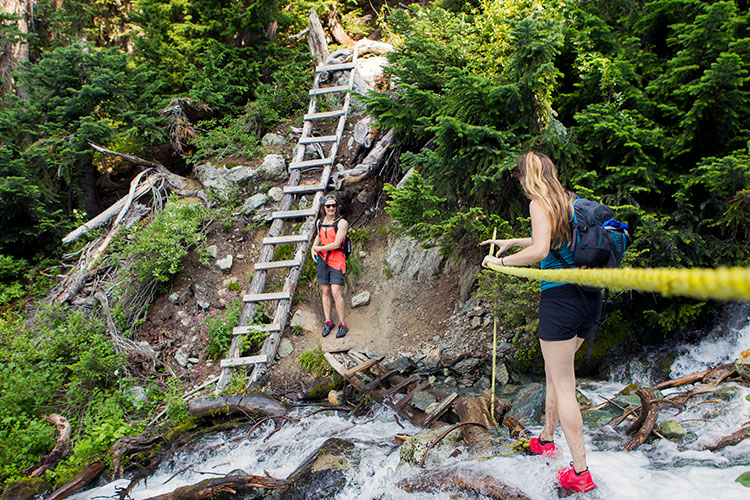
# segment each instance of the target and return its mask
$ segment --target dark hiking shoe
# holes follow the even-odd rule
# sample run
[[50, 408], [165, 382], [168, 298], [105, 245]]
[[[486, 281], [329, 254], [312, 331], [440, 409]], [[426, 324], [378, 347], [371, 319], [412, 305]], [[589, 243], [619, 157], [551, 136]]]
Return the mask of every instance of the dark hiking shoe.
[[349, 329], [347, 325], [340, 324], [338, 330], [336, 334], [336, 338], [342, 338], [345, 336]]
[[335, 324], [332, 321], [324, 323], [324, 326], [322, 330], [322, 337], [326, 337], [332, 330]]

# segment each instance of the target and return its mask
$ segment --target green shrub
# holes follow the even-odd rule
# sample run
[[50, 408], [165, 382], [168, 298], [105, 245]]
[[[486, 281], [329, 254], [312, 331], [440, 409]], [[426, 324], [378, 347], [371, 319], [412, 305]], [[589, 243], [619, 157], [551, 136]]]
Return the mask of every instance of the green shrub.
[[195, 320], [199, 328], [203, 330], [208, 335], [209, 339], [207, 349], [209, 356], [217, 359], [227, 354], [232, 338], [232, 329], [237, 326], [243, 305], [242, 297], [239, 292], [229, 291], [223, 297], [226, 303], [225, 309], [212, 308], [205, 312], [199, 313]]
[[143, 282], [155, 281], [161, 283], [168, 281], [182, 268], [182, 263], [190, 246], [200, 244], [202, 240], [201, 228], [208, 216], [208, 212], [202, 204], [185, 200], [172, 196], [164, 209], [157, 213], [151, 221], [136, 225], [127, 236], [127, 242], [121, 252], [126, 256], [132, 256], [135, 261], [133, 271], [137, 278]]
[[298, 364], [305, 370], [314, 375], [321, 377], [329, 376], [332, 372], [331, 366], [330, 365], [325, 358], [320, 345], [319, 345], [314, 349], [301, 353], [297, 360]]

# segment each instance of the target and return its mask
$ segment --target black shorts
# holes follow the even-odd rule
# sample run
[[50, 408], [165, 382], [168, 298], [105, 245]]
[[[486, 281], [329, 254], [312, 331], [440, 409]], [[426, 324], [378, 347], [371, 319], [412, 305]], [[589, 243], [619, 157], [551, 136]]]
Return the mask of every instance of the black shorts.
[[568, 340], [575, 337], [588, 338], [593, 335], [602, 309], [602, 296], [601, 291], [584, 291], [575, 285], [565, 284], [542, 291], [539, 310], [539, 320], [538, 335], [541, 340], [550, 341]]
[[318, 256], [317, 261], [317, 282], [320, 284], [331, 284], [344, 285], [344, 275], [342, 271], [331, 268], [322, 257]]

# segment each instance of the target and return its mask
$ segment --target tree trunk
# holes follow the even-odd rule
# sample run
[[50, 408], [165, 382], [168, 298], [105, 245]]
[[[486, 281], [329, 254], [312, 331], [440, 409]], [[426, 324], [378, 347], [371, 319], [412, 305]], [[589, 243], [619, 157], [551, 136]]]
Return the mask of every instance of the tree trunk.
[[309, 16], [310, 22], [310, 30], [308, 34], [308, 42], [311, 52], [315, 57], [317, 65], [323, 63], [328, 59], [329, 55], [328, 47], [324, 31], [317, 15], [312, 8]]
[[[29, 61], [29, 54], [28, 45], [25, 40], [17, 39], [13, 39], [7, 41], [0, 49], [0, 97], [8, 93], [12, 92], [15, 84], [13, 77], [13, 73], [22, 64]], [[0, 0], [0, 10], [4, 13], [19, 16], [16, 25], [20, 33], [24, 34], [28, 34], [28, 20], [31, 16], [31, 10], [34, 0]], [[25, 99], [27, 96], [27, 90], [18, 88], [17, 92], [18, 98]]]
[[52, 414], [44, 417], [48, 422], [56, 426], [59, 436], [53, 449], [49, 454], [43, 457], [40, 461], [41, 465], [37, 467], [30, 473], [30, 477], [39, 477], [43, 475], [46, 470], [54, 469], [61, 460], [67, 455], [70, 450], [71, 426], [66, 418], [58, 414]]
[[353, 46], [355, 42], [345, 31], [339, 21], [338, 5], [335, 2], [331, 7], [328, 18], [328, 25], [334, 39], [341, 45], [349, 47]]

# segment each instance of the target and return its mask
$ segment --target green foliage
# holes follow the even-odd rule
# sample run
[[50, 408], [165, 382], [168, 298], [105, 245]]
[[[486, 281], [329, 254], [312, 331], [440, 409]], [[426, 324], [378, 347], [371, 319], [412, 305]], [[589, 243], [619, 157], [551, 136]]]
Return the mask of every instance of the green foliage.
[[[546, 153], [555, 161], [563, 184], [579, 194], [614, 206], [619, 219], [628, 222], [636, 239], [626, 255], [627, 264], [639, 267], [671, 267], [745, 265], [750, 261], [750, 185], [747, 137], [750, 133], [750, 62], [749, 15], [744, 5], [728, 1], [656, 0], [634, 7], [628, 2], [539, 2], [535, 0], [484, 0], [471, 17], [440, 8], [444, 3], [412, 13], [397, 10], [388, 20], [389, 35], [401, 45], [390, 56], [389, 74], [398, 89], [391, 93], [370, 93], [367, 106], [384, 127], [394, 127], [401, 137], [403, 168], [415, 167], [421, 175], [398, 192], [389, 187], [389, 215], [414, 236], [437, 241], [450, 254], [464, 237], [467, 246], [478, 240], [473, 224], [489, 212], [508, 222], [501, 233], [517, 235], [529, 229], [519, 217], [527, 214], [528, 202], [509, 174], [519, 153], [532, 149]], [[633, 325], [632, 331], [647, 336], [646, 330], [666, 332], [706, 317], [711, 308], [683, 299], [657, 299], [658, 307], [636, 293], [629, 302], [619, 298], [617, 305], [628, 311], [626, 318], [642, 317], [645, 310], [657, 311], [648, 324]]]
[[750, 488], [750, 471], [747, 471], [738, 476], [735, 481], [741, 484], [745, 487]]
[[310, 373], [319, 377], [324, 377], [328, 376], [333, 372], [330, 365], [325, 358], [320, 345], [319, 345], [314, 349], [303, 352], [297, 359], [297, 363], [305, 370]]
[[198, 328], [204, 331], [209, 340], [207, 349], [208, 355], [216, 359], [225, 355], [228, 351], [232, 338], [232, 329], [237, 326], [243, 304], [242, 297], [239, 292], [231, 291], [221, 296], [226, 304], [224, 310], [212, 308], [205, 312], [199, 313], [195, 320]]
[[513, 356], [520, 369], [529, 369], [541, 354], [538, 340], [536, 334], [538, 323], [539, 285], [535, 282], [485, 270], [479, 274], [477, 298], [493, 301], [493, 313], [498, 322], [498, 326], [507, 332], [513, 332]]
[[84, 443], [75, 449], [69, 463], [71, 472], [81, 460], [108, 447], [114, 435], [133, 432], [123, 419], [124, 399], [119, 396], [119, 372], [125, 359], [113, 350], [109, 337], [102, 323], [92, 316], [60, 306], [41, 308], [34, 321], [34, 328], [29, 328], [22, 317], [7, 313], [0, 317], [0, 465], [0, 483], [21, 476], [21, 470], [33, 464], [54, 446], [56, 431], [40, 417], [53, 411], [65, 415], [71, 423], [75, 442]]
[[200, 244], [202, 237], [201, 229], [208, 215], [202, 204], [179, 199], [175, 196], [170, 198], [165, 208], [156, 214], [150, 222], [140, 223], [133, 227], [126, 238], [127, 241], [122, 250], [123, 255], [135, 257], [134, 275], [143, 282], [155, 281], [161, 283], [168, 281], [179, 271], [190, 246]]

